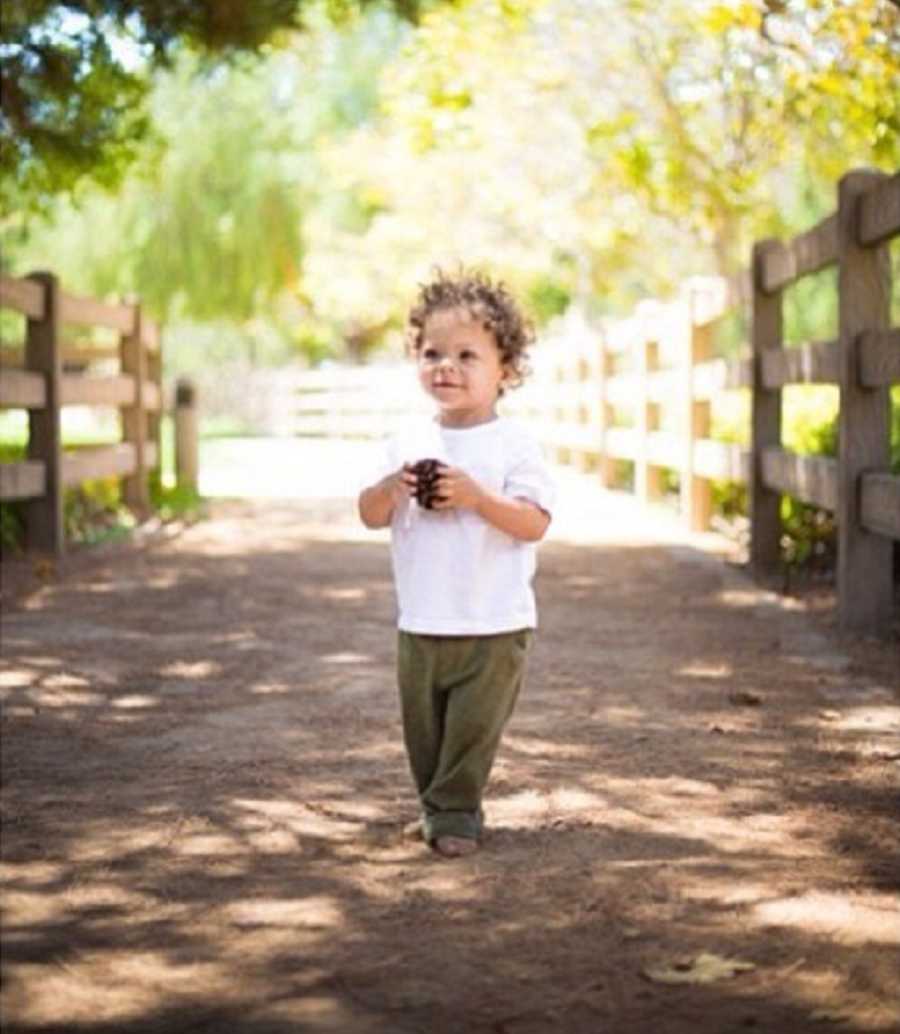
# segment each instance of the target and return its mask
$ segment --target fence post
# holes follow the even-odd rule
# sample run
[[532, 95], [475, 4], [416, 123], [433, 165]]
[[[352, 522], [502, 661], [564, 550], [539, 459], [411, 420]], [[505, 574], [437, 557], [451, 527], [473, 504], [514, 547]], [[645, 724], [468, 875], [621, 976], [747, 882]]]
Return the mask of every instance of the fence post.
[[142, 338], [142, 314], [140, 305], [136, 304], [132, 307], [134, 316], [131, 330], [120, 337], [120, 359], [122, 372], [132, 376], [135, 389], [133, 404], [121, 408], [123, 440], [133, 446], [135, 455], [135, 467], [133, 473], [123, 480], [123, 498], [126, 505], [142, 517], [149, 511], [149, 487], [146, 466], [147, 421], [144, 400], [144, 385], [147, 375], [147, 353]]
[[175, 455], [176, 481], [178, 489], [195, 493], [198, 489], [198, 427], [195, 385], [190, 381], [182, 379], [177, 382], [175, 398]]
[[889, 249], [886, 243], [871, 247], [860, 246], [857, 236], [860, 197], [888, 177], [863, 169], [847, 173], [838, 184], [838, 260], [840, 387], [838, 482], [838, 567], [837, 574], [839, 626], [846, 631], [884, 632], [890, 623], [892, 611], [892, 540], [866, 531], [860, 523], [860, 476], [866, 470], [887, 471], [890, 465], [889, 431], [890, 401], [888, 388], [865, 388], [860, 385], [858, 370], [858, 344], [862, 331], [889, 328], [891, 281]]
[[29, 435], [27, 450], [28, 459], [40, 461], [44, 464], [45, 481], [43, 496], [26, 503], [26, 534], [29, 547], [58, 556], [62, 554], [64, 546], [61, 422], [61, 392], [62, 362], [59, 331], [61, 320], [61, 294], [57, 277], [49, 272], [40, 271], [29, 274], [28, 278], [42, 285], [44, 289], [44, 313], [40, 320], [28, 318], [25, 345], [25, 369], [43, 374], [46, 394], [44, 409], [28, 411]]
[[599, 410], [598, 446], [600, 450], [598, 473], [601, 487], [608, 488], [613, 486], [615, 479], [614, 462], [608, 453], [607, 433], [609, 428], [613, 426], [613, 416], [608, 397], [608, 381], [613, 374], [613, 354], [609, 349], [606, 325], [604, 325], [599, 333], [598, 377], [597, 390]]
[[695, 475], [694, 464], [694, 444], [696, 440], [709, 438], [711, 425], [711, 404], [709, 399], [696, 399], [694, 392], [694, 367], [710, 358], [712, 335], [711, 324], [697, 322], [702, 308], [698, 303], [702, 288], [691, 284], [678, 307], [678, 334], [681, 345], [683, 408], [683, 421], [682, 432], [684, 436], [682, 468], [680, 472], [680, 508], [686, 527], [691, 531], [704, 531], [709, 528], [712, 510], [710, 481]]
[[641, 503], [646, 504], [659, 499], [662, 493], [660, 469], [651, 463], [650, 435], [659, 429], [659, 406], [650, 398], [650, 380], [653, 373], [659, 369], [659, 353], [658, 332], [659, 308], [655, 301], [646, 301], [639, 304], [641, 335], [637, 343], [640, 384], [636, 427], [639, 438], [638, 455], [635, 471], [635, 493]]
[[162, 443], [162, 421], [163, 399], [162, 372], [162, 344], [157, 330], [155, 337], [155, 348], [151, 349], [147, 345], [147, 376], [149, 381], [155, 385], [156, 390], [157, 406], [148, 412], [147, 419], [147, 439], [156, 445], [156, 460], [151, 475], [153, 480], [157, 485], [161, 483], [161, 474], [163, 458]]
[[576, 382], [573, 391], [577, 399], [576, 417], [577, 421], [577, 436], [579, 445], [576, 456], [576, 467], [583, 473], [589, 473], [595, 466], [595, 455], [592, 449], [591, 434], [594, 403], [588, 396], [591, 379], [591, 365], [588, 355], [589, 346], [580, 340], [578, 349], [576, 369]]
[[782, 348], [783, 339], [783, 300], [781, 288], [768, 294], [764, 289], [764, 266], [767, 254], [780, 247], [778, 240], [769, 239], [754, 243], [752, 261], [753, 284], [752, 323], [751, 457], [749, 505], [751, 518], [750, 562], [753, 573], [762, 578], [774, 574], [779, 569], [781, 527], [780, 510], [781, 494], [768, 488], [763, 481], [762, 459], [763, 449], [781, 446], [781, 389], [765, 389], [762, 379], [762, 354], [765, 350]]

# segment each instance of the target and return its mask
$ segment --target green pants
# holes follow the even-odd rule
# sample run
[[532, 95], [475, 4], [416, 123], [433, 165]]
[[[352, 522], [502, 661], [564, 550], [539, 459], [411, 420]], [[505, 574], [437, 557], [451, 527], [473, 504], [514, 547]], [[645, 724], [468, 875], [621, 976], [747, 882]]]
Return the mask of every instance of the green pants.
[[398, 674], [405, 744], [422, 807], [425, 839], [430, 843], [444, 835], [478, 838], [482, 827], [481, 801], [504, 727], [513, 711], [522, 684], [533, 631], [526, 629], [515, 632], [482, 636], [434, 636], [399, 632]]

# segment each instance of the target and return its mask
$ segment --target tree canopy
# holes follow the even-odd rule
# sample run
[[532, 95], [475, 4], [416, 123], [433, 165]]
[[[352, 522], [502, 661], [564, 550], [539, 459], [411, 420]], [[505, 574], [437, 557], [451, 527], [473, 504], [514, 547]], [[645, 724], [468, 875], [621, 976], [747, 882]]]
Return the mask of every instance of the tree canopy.
[[[431, 263], [464, 256], [502, 268], [540, 303], [578, 294], [608, 303], [670, 288], [686, 271], [683, 255], [691, 256], [691, 271], [730, 273], [746, 262], [750, 240], [809, 222], [833, 204], [833, 180], [852, 164], [874, 163], [888, 169], [900, 163], [900, 39], [896, 9], [882, 1], [816, 0], [782, 4], [777, 26], [757, 3], [676, 0], [664, 6], [639, 0], [550, 0], [544, 3], [475, 0], [430, 14], [383, 73], [379, 115], [353, 134], [328, 141], [323, 156], [333, 181], [361, 197], [377, 198], [381, 211], [366, 230], [350, 235], [312, 220], [305, 276], [322, 311], [346, 314], [350, 305], [377, 312], [397, 304], [395, 284], [419, 277]], [[804, 41], [787, 58], [765, 33]], [[339, 290], [334, 274], [339, 268], [353, 290]]]
[[[13, 262], [26, 263], [48, 254], [72, 287], [94, 293], [136, 292], [171, 326], [181, 321], [228, 321], [255, 335], [271, 334], [318, 356], [326, 348], [355, 355], [399, 342], [401, 317], [417, 282], [435, 265], [487, 265], [525, 295], [539, 321], [562, 311], [572, 300], [607, 312], [669, 289], [687, 273], [731, 272], [747, 262], [750, 240], [804, 229], [834, 206], [834, 182], [846, 169], [865, 164], [893, 171], [900, 165], [900, 9], [888, 0], [631, 0], [466, 0], [415, 7], [401, 2], [361, 5], [308, 1], [303, 7], [303, 32], [277, 28], [253, 59], [210, 62], [193, 37], [174, 42], [151, 77], [149, 64], [133, 72], [147, 79], [145, 103], [120, 117], [145, 119], [147, 131], [125, 167], [101, 164], [96, 180], [120, 182], [114, 196], [94, 188], [52, 204], [48, 221], [13, 251]], [[335, 12], [365, 5], [361, 16], [335, 21]], [[118, 28], [105, 34], [105, 46], [115, 52]], [[213, 52], [236, 55], [237, 44]]]
[[[151, 125], [142, 104], [151, 86], [150, 70], [170, 64], [181, 50], [190, 49], [210, 60], [230, 60], [242, 54], [258, 53], [288, 32], [303, 29], [306, 11], [323, 6], [313, 0], [256, 0], [252, 3], [235, 3], [230, 0], [53, 0], [6, 0], [0, 32], [2, 103], [0, 166], [4, 206], [46, 207], [53, 196], [69, 189], [86, 175], [107, 186], [116, 184], [137, 153]], [[373, 0], [328, 0], [324, 8], [337, 18], [346, 18], [353, 8], [365, 7]], [[422, 0], [391, 0], [391, 7], [402, 16], [415, 21]]]

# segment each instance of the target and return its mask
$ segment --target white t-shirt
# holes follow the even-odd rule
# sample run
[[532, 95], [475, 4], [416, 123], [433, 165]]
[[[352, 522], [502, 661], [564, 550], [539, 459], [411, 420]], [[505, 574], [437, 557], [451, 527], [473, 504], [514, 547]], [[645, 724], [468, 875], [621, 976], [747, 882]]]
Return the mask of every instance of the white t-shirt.
[[[395, 508], [391, 526], [392, 558], [398, 605], [398, 627], [407, 632], [438, 635], [486, 635], [536, 627], [537, 619], [532, 583], [536, 562], [536, 544], [515, 539], [466, 508], [440, 511], [425, 510], [411, 499]], [[426, 417], [413, 422], [386, 442], [383, 475], [422, 458], [434, 458], [460, 468], [489, 490], [512, 497], [526, 498], [551, 513], [555, 491], [537, 443], [518, 422], [503, 417], [471, 428], [447, 428]]]

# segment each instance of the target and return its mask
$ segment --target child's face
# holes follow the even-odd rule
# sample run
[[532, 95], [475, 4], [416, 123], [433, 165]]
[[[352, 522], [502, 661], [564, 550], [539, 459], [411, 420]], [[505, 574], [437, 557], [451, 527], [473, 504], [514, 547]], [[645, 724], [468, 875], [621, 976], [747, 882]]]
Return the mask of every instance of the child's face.
[[423, 329], [422, 343], [417, 353], [417, 364], [420, 383], [438, 405], [440, 424], [451, 427], [469, 427], [492, 420], [496, 415], [495, 406], [506, 372], [494, 335], [466, 310], [456, 308], [436, 312], [429, 316]]

